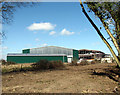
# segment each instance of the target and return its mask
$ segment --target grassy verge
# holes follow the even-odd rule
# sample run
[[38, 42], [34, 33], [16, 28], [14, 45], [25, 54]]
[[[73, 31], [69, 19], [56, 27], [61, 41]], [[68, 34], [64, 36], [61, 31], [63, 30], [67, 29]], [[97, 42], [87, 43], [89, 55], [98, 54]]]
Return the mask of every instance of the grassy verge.
[[53, 69], [53, 70], [58, 69], [62, 69], [66, 67], [64, 66], [63, 62], [59, 61], [53, 61], [41, 60], [35, 63], [30, 64], [32, 63], [28, 64], [30, 63], [27, 64], [16, 64], [6, 65], [2, 65], [2, 74], [10, 73], [15, 72], [19, 72], [34, 71], [48, 70]]
[[29, 71], [34, 69], [31, 68], [33, 67], [29, 65], [30, 66], [27, 66], [23, 64], [18, 64], [14, 65], [3, 65], [2, 68], [2, 74], [14, 72]]

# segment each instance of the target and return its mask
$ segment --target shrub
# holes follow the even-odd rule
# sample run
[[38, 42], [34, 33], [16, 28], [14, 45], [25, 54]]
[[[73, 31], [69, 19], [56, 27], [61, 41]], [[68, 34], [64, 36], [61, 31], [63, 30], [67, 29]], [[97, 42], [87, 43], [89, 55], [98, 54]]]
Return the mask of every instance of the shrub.
[[32, 63], [32, 67], [37, 70], [42, 69], [48, 69], [49, 67], [49, 61], [47, 60], [41, 60], [37, 62], [33, 64]]
[[91, 64], [96, 64], [96, 61], [91, 61]]
[[3, 65], [7, 64], [6, 63], [6, 60], [2, 59], [0, 61], [2, 64]]
[[41, 60], [33, 64], [32, 65], [32, 66], [34, 70], [38, 70], [45, 69], [43, 70], [48, 69], [52, 69], [63, 68], [64, 66], [63, 62], [61, 61], [51, 61], [45, 60]]
[[112, 63], [115, 63], [116, 62], [113, 58], [112, 61]]
[[55, 69], [64, 67], [64, 66], [63, 62], [58, 60], [59, 61], [50, 61], [49, 65], [49, 69]]
[[80, 62], [80, 65], [88, 65], [89, 64], [88, 61], [84, 60]]
[[16, 64], [16, 62], [8, 61], [7, 63], [3, 58], [0, 62], [3, 64], [1, 65], [12, 65]]
[[6, 62], [6, 65], [13, 65], [18, 63], [15, 62], [10, 61]]
[[57, 61], [59, 65], [57, 66], [61, 67], [65, 67], [65, 66], [62, 61], [59, 60]]
[[74, 59], [70, 65], [74, 66], [78, 66], [77, 61], [79, 60], [75, 59]]
[[94, 59], [95, 63], [101, 63], [101, 60], [99, 60], [95, 59], [95, 61]]

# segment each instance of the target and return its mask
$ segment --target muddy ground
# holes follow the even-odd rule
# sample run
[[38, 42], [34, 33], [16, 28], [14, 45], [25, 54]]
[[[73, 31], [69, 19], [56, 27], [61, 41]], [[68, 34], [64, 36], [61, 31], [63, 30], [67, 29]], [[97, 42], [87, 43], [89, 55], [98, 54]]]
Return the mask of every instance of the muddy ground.
[[14, 73], [4, 74], [2, 76], [2, 89], [3, 93], [36, 93], [40, 92], [45, 93], [114, 93], [114, 90], [115, 88], [118, 84], [118, 82], [103, 74], [99, 75], [95, 75], [93, 74], [94, 70], [99, 70], [103, 71], [109, 68], [114, 68], [116, 64], [112, 64], [98, 63], [99, 64], [94, 64], [82, 66], [69, 66], [67, 65], [65, 69], [61, 70], [50, 70], [40, 71], [34, 72], [36, 71], [18, 72]]

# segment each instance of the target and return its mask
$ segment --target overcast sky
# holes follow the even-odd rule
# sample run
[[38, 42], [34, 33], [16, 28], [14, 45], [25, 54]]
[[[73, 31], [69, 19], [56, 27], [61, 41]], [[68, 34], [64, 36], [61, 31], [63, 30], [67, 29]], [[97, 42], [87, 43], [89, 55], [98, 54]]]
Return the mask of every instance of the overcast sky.
[[[26, 8], [26, 7], [19, 9], [14, 13], [14, 17], [13, 21], [11, 25], [3, 25], [3, 28], [6, 32], [6, 39], [4, 39], [4, 41], [2, 45], [3, 53], [3, 58], [6, 59], [6, 54], [9, 53], [21, 53], [22, 51], [22, 49], [31, 48], [41, 47], [46, 46], [57, 46], [69, 48], [78, 49], [89, 49], [98, 50], [102, 51], [106, 53], [110, 53], [107, 47], [101, 39], [95, 30], [91, 25], [87, 19], [82, 12], [79, 2], [56, 3], [50, 2], [48, 3], [42, 2], [37, 5], [33, 7], [30, 7]], [[102, 26], [102, 25], [96, 17], [91, 13], [89, 13], [90, 16], [99, 27]], [[108, 36], [105, 32], [103, 27], [101, 30], [105, 37], [109, 37]]]

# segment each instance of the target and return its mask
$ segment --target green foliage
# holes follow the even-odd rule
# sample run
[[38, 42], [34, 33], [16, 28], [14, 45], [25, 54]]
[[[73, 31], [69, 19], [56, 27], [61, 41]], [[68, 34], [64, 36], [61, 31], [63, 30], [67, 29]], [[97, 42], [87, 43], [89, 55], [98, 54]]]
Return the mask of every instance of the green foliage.
[[[94, 29], [97, 29], [98, 34], [102, 37], [101, 38], [106, 44], [111, 52], [117, 63], [118, 64], [120, 65], [120, 16], [119, 18], [120, 14], [120, 1], [116, 2], [89, 2], [87, 1], [89, 0], [85, 0], [88, 2], [85, 2], [85, 5], [86, 3], [89, 9], [89, 12], [92, 12], [98, 17], [100, 21], [103, 25], [103, 26], [110, 37], [110, 38], [117, 50], [118, 54], [118, 59], [117, 57], [110, 45], [104, 38], [104, 37], [101, 36], [102, 35], [97, 28]], [[94, 26], [95, 28], [95, 25]]]
[[112, 33], [116, 39], [119, 45], [120, 45], [120, 16], [119, 18], [120, 14], [120, 1], [118, 2], [85, 2], [85, 5], [86, 3], [89, 9], [89, 12], [93, 12], [99, 19], [103, 20], [108, 27], [108, 28], [112, 30]]
[[116, 17], [116, 20], [120, 20], [119, 15], [120, 14], [119, 11], [120, 6], [120, 2], [85, 2], [87, 5], [89, 9], [89, 11], [93, 11], [95, 14], [96, 15], [99, 17], [101, 17], [106, 20], [106, 19], [110, 19], [111, 17], [115, 20]]

